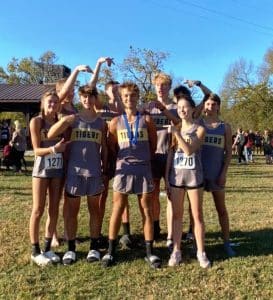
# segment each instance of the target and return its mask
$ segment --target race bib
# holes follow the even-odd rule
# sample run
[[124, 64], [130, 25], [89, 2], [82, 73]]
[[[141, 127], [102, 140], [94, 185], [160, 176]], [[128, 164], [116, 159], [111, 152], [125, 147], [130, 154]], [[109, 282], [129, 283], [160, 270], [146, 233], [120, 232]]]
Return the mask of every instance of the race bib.
[[174, 168], [179, 169], [187, 169], [192, 170], [190, 169], [195, 169], [195, 154], [194, 154], [187, 156], [185, 153], [181, 152], [176, 152], [174, 156]]
[[46, 170], [55, 169], [62, 169], [63, 165], [63, 158], [62, 153], [58, 153], [54, 154], [50, 154], [45, 156], [45, 168]]

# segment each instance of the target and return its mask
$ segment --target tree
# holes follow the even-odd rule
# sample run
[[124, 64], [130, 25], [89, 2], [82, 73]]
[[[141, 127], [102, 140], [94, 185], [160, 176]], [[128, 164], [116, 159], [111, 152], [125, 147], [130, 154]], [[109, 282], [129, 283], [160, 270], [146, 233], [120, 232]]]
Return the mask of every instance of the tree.
[[233, 126], [234, 131], [236, 127], [242, 127], [246, 129], [252, 129], [261, 130], [267, 127], [269, 123], [273, 124], [273, 92], [269, 80], [269, 72], [265, 73], [265, 71], [261, 77], [261, 69], [265, 70], [265, 63], [263, 64], [263, 68], [255, 68], [251, 62], [247, 62], [243, 59], [240, 60], [231, 65], [225, 77], [222, 87], [221, 95], [223, 102], [223, 108], [222, 112], [224, 116], [225, 120], [229, 121]]
[[152, 81], [154, 74], [155, 74], [163, 70], [163, 62], [168, 58], [169, 54], [165, 52], [157, 51], [157, 52], [149, 49], [143, 48], [145, 49], [136, 48], [136, 49], [130, 46], [128, 56], [124, 59], [122, 63], [119, 67], [124, 76], [125, 80], [131, 80], [137, 83], [140, 88], [141, 92], [141, 96], [146, 100], [150, 99], [153, 95], [153, 86]]
[[38, 84], [44, 81], [45, 73], [47, 66], [54, 64], [56, 60], [56, 55], [51, 51], [47, 51], [40, 57], [38, 61], [36, 61], [31, 57], [27, 57], [20, 59], [14, 58], [9, 62], [7, 66], [6, 72], [3, 67], [0, 67], [0, 82], [4, 83], [13, 84], [29, 84], [34, 83]]

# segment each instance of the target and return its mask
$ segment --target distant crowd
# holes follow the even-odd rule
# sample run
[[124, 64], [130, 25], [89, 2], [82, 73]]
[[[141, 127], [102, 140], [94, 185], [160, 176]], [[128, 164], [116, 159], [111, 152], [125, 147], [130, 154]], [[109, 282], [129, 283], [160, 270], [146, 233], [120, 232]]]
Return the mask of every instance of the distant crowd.
[[232, 144], [233, 154], [236, 154], [238, 157], [238, 164], [245, 164], [254, 162], [253, 154], [263, 154], [265, 157], [265, 164], [272, 164], [273, 160], [273, 133], [268, 130], [269, 129], [264, 130], [263, 134], [259, 131], [254, 132], [251, 130], [247, 130], [243, 131], [242, 128], [238, 128], [237, 133], [232, 136]]

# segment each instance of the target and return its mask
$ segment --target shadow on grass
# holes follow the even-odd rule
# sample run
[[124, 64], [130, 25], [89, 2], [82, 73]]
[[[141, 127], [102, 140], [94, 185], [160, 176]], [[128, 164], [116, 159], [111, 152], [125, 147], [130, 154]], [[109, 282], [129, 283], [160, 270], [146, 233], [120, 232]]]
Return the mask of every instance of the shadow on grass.
[[[231, 232], [231, 241], [236, 245], [232, 248], [236, 251], [238, 257], [261, 256], [273, 254], [273, 228], [265, 228], [265, 229], [254, 231], [235, 231]], [[221, 234], [220, 232], [210, 233], [206, 233], [206, 250], [209, 256], [214, 260], [221, 260], [227, 258], [224, 251], [223, 247], [223, 243], [220, 238]]]

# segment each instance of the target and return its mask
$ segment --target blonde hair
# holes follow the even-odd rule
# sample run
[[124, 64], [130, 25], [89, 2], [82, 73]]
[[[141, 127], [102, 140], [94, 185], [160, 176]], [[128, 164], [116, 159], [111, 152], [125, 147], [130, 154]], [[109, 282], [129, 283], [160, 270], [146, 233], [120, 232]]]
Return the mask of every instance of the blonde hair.
[[19, 120], [15, 120], [14, 123], [16, 132], [17, 131], [18, 131], [22, 129], [22, 125], [20, 124]]
[[156, 82], [160, 81], [165, 84], [168, 84], [170, 87], [172, 84], [172, 80], [171, 76], [165, 73], [162, 72], [160, 73], [155, 74], [155, 75], [152, 82], [154, 83], [152, 84], [156, 84]]
[[128, 91], [133, 91], [135, 93], [139, 96], [140, 92], [138, 85], [133, 82], [127, 81], [129, 82], [125, 82], [121, 84], [120, 84], [118, 89], [120, 94], [121, 92], [121, 90], [126, 89], [130, 90]]

